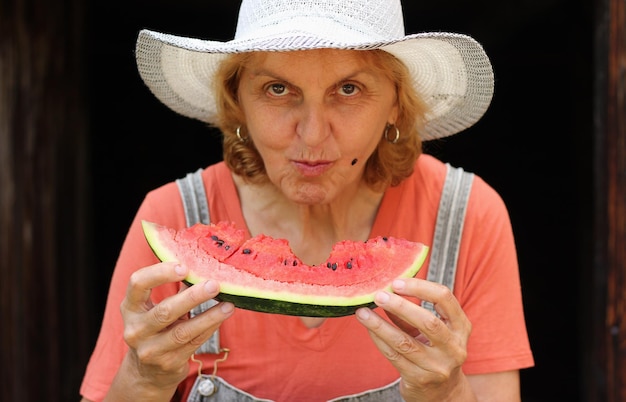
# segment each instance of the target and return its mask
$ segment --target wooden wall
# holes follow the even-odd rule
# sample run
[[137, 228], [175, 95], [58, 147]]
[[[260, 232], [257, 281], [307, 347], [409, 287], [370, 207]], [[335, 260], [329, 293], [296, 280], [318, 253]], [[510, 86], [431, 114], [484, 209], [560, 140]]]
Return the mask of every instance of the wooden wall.
[[[588, 322], [590, 330], [589, 354], [583, 364], [590, 375], [587, 401], [626, 402], [626, 4], [619, 0], [603, 0], [596, 3], [595, 59], [594, 158], [594, 250], [591, 303]], [[586, 293], [580, 297], [590, 298]]]
[[8, 402], [51, 401], [77, 400], [77, 387], [93, 338], [91, 312], [87, 309], [90, 243], [85, 211], [88, 207], [87, 124], [88, 112], [84, 94], [84, 14], [81, 0], [54, 2], [33, 0], [1, 1], [0, 6], [0, 323], [0, 343], [2, 359], [0, 363], [0, 400]]

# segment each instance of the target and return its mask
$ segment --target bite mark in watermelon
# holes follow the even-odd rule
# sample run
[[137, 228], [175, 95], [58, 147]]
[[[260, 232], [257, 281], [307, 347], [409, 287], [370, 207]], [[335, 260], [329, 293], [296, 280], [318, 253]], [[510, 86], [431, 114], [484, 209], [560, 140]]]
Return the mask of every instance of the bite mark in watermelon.
[[245, 240], [245, 232], [229, 222], [221, 222], [209, 225], [197, 224], [191, 227], [177, 230], [147, 221], [142, 221], [144, 234], [155, 255], [162, 261], [177, 261], [188, 267], [190, 272], [184, 281], [192, 285], [208, 279], [216, 280], [220, 285], [218, 300], [233, 302], [237, 307], [262, 312], [314, 317], [335, 317], [353, 314], [360, 306], [374, 307], [374, 295], [381, 290], [390, 290], [393, 279], [414, 277], [420, 269], [429, 250], [426, 245], [398, 238], [388, 237], [377, 237], [364, 242], [344, 240], [335, 244], [327, 261], [319, 265], [310, 266], [304, 263], [294, 254], [286, 240], [261, 235]]

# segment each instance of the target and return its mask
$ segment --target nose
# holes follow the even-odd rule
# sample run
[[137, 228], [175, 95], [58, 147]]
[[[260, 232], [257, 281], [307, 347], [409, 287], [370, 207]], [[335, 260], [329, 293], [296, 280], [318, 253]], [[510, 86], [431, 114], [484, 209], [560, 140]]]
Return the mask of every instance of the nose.
[[312, 147], [318, 145], [330, 136], [331, 130], [327, 107], [323, 102], [303, 102], [300, 106], [297, 115], [296, 133], [306, 145]]

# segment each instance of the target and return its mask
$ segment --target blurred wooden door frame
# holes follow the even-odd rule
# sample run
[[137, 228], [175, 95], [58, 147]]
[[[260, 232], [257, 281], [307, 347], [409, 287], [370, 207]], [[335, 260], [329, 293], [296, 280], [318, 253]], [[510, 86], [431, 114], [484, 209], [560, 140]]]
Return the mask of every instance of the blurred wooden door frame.
[[593, 294], [580, 296], [592, 300], [591, 315], [588, 321], [592, 329], [590, 341], [587, 371], [584, 375], [590, 386], [587, 400], [595, 402], [626, 402], [626, 3], [622, 0], [597, 0], [596, 5], [595, 38], [595, 96], [594, 125], [595, 129], [594, 144], [594, 246], [592, 268]]
[[78, 400], [78, 387], [91, 347], [91, 314], [87, 300], [89, 279], [89, 247], [87, 214], [88, 202], [87, 124], [88, 112], [85, 99], [84, 62], [85, 13], [83, 0], [56, 2], [36, 0], [0, 0], [0, 295], [1, 299], [0, 312], [1, 381], [0, 400], [9, 402], [60, 401]]

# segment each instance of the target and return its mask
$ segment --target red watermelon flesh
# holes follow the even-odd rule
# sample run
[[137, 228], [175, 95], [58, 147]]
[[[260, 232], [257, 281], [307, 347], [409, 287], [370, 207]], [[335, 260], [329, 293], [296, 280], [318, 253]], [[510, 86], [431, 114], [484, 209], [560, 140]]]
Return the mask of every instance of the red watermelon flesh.
[[185, 281], [192, 284], [211, 278], [219, 282], [221, 292], [217, 299], [233, 301], [238, 307], [274, 313], [313, 316], [336, 316], [350, 314], [363, 305], [373, 306], [375, 292], [385, 289], [389, 290], [391, 282], [397, 277], [412, 277], [417, 273], [427, 255], [428, 246], [402, 239], [378, 237], [364, 242], [346, 240], [335, 244], [327, 261], [320, 265], [310, 266], [302, 262], [293, 252], [285, 239], [277, 239], [264, 235], [259, 235], [244, 241], [245, 232], [235, 228], [234, 224], [222, 222], [209, 225], [198, 224], [178, 231], [154, 223], [143, 221], [143, 228], [148, 242], [159, 259], [163, 261], [179, 261], [192, 271]]
[[211, 256], [221, 261], [232, 255], [240, 246], [244, 240], [245, 234], [242, 230], [237, 230], [232, 222], [220, 222], [213, 225], [208, 225], [198, 224], [194, 226], [189, 230], [177, 232], [177, 235], [182, 243], [192, 242], [198, 239], [198, 246], [206, 251], [210, 250]]

